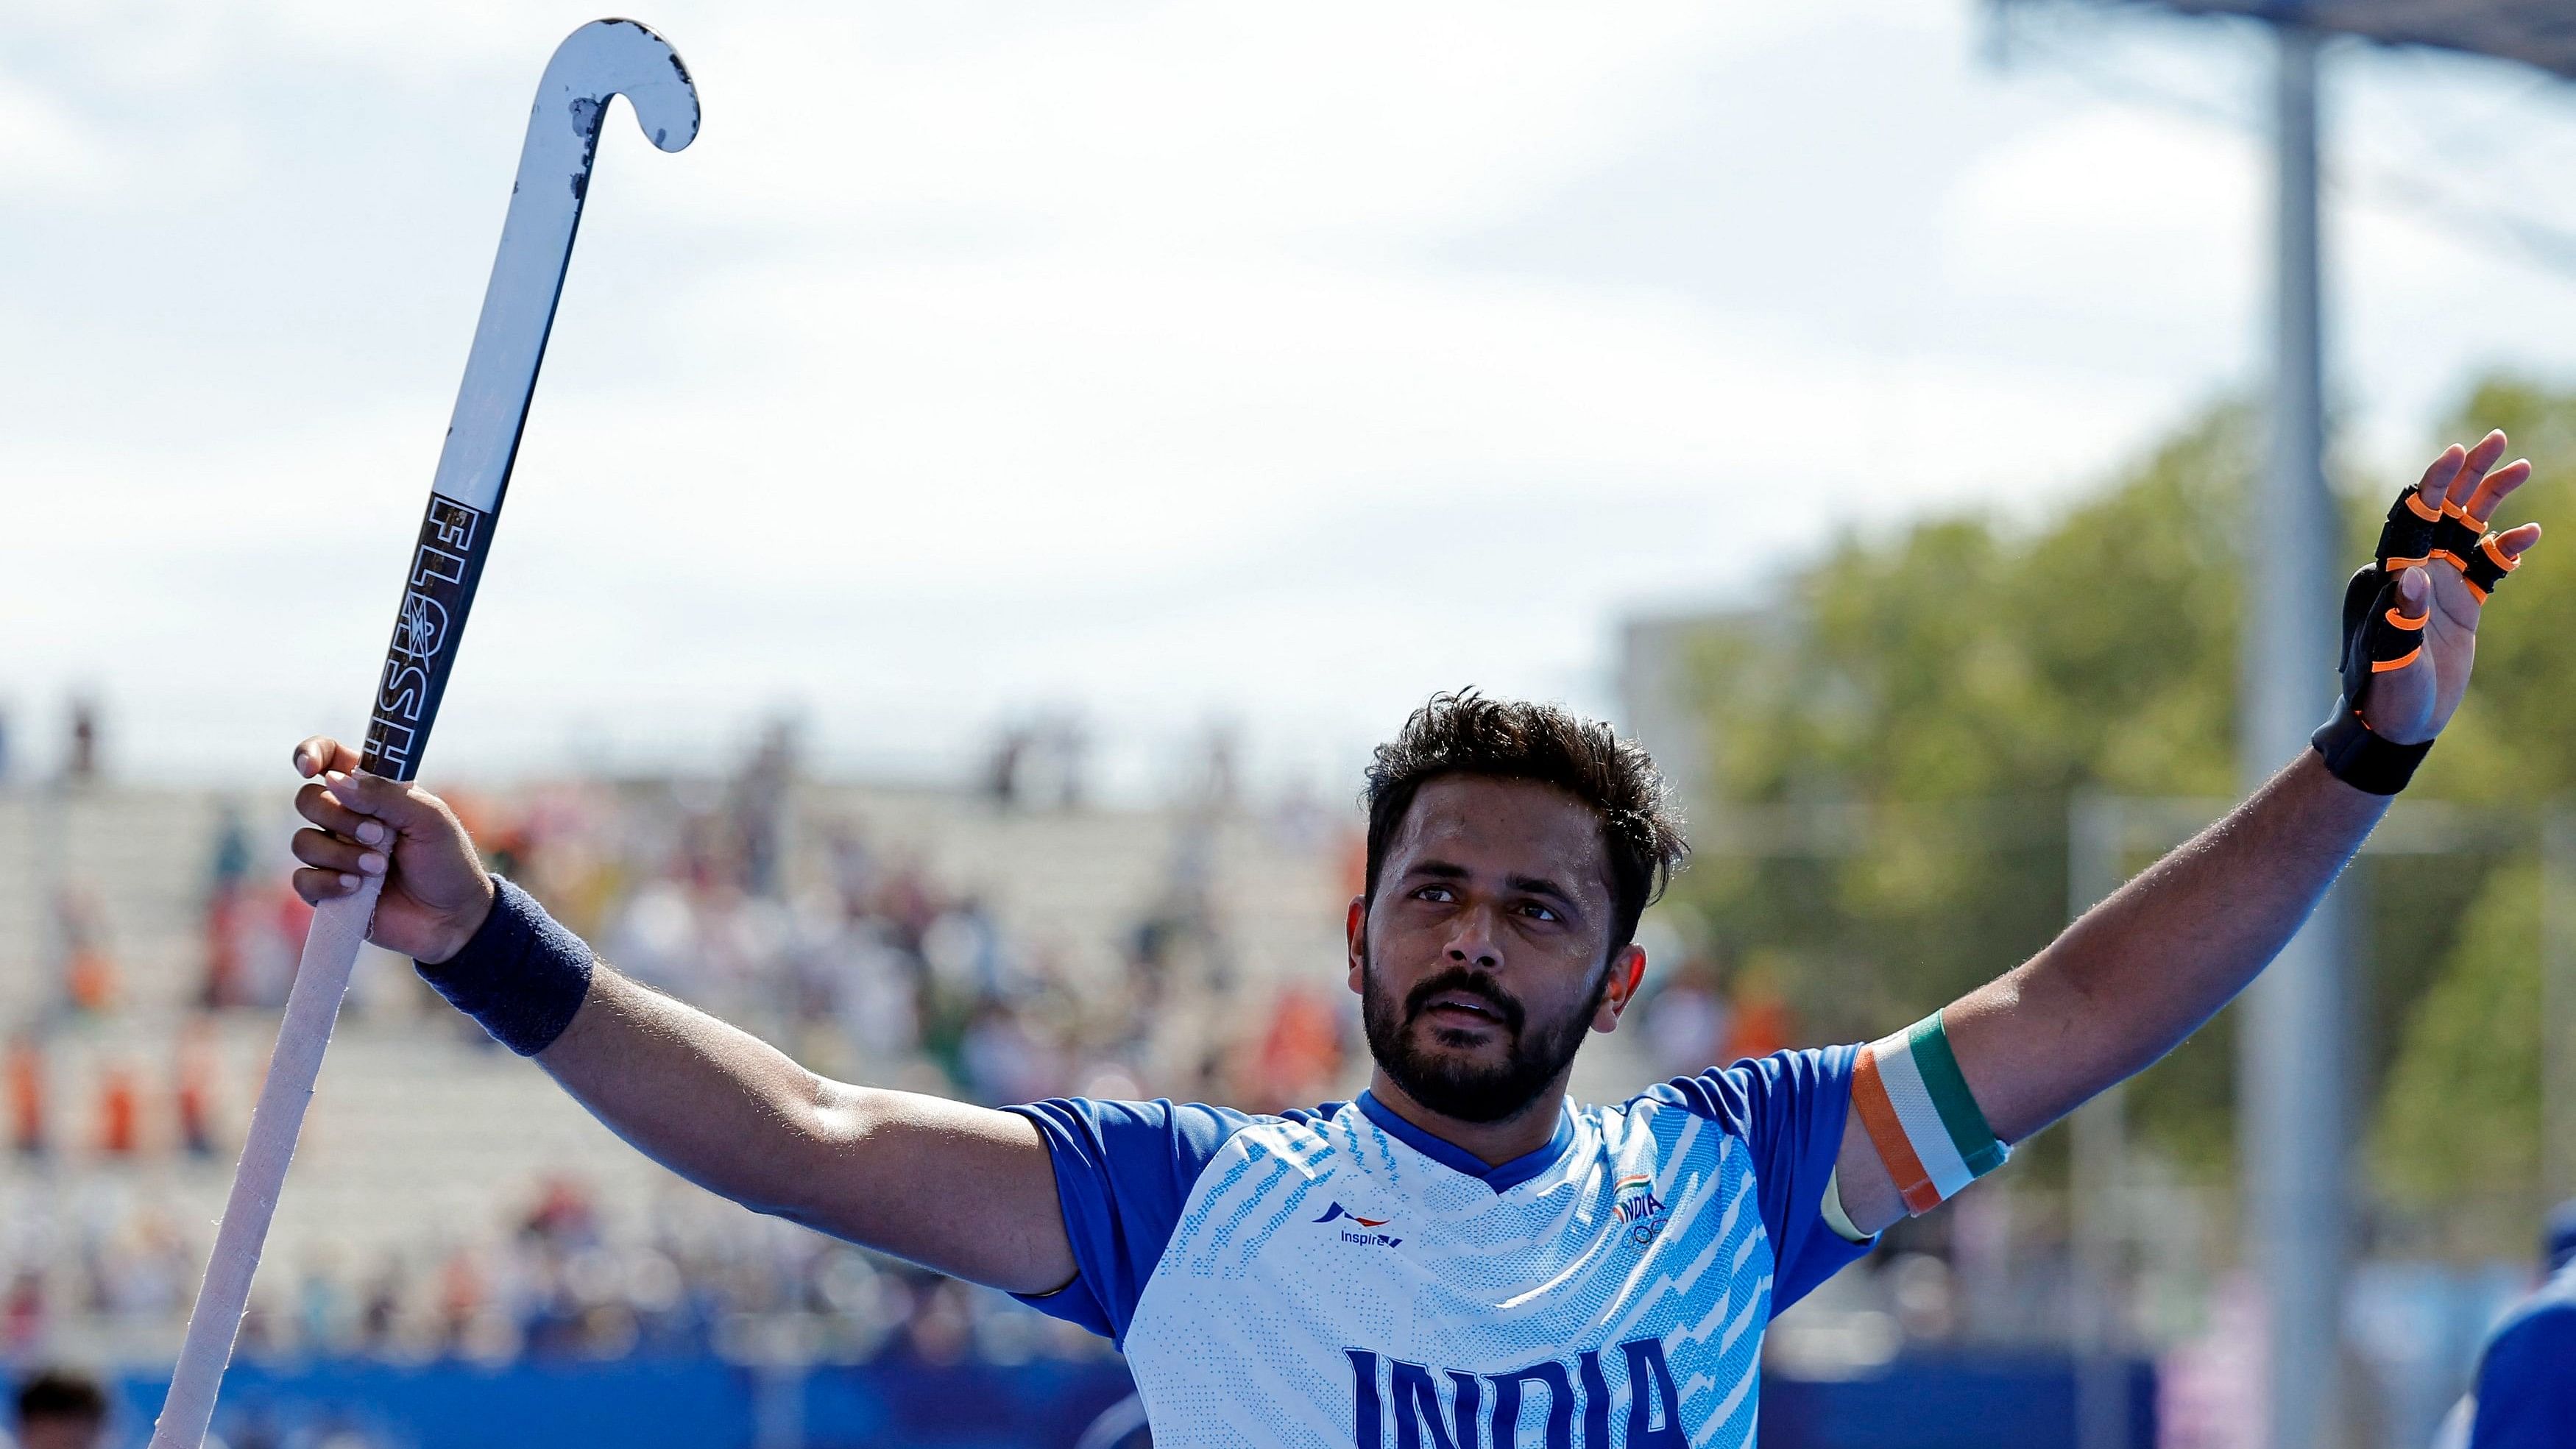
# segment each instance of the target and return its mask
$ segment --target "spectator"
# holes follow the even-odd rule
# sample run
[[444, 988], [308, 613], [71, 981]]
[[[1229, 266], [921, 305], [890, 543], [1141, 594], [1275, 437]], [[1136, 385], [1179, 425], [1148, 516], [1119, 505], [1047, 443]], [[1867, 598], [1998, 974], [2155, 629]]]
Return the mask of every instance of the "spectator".
[[63, 988], [68, 1003], [79, 1012], [101, 1016], [114, 1008], [119, 992], [119, 972], [106, 944], [102, 908], [96, 896], [85, 889], [68, 886], [57, 895], [55, 905], [58, 932], [64, 949]]
[[21, 1268], [12, 1276], [4, 1296], [0, 1294], [0, 1360], [20, 1360], [38, 1344], [46, 1328], [45, 1280], [35, 1268]]
[[985, 779], [986, 793], [1000, 809], [1009, 810], [1017, 803], [1023, 758], [1031, 747], [1030, 733], [1023, 727], [1014, 726], [1004, 730], [990, 756]]
[[66, 768], [67, 777], [76, 784], [88, 784], [100, 775], [100, 731], [98, 710], [94, 701], [83, 697], [73, 700], [71, 718], [71, 746]]
[[238, 810], [227, 806], [218, 818], [204, 917], [206, 971], [200, 998], [205, 1006], [218, 1008], [240, 1004], [244, 1001], [243, 920], [248, 902], [252, 855], [247, 831]]
[[212, 1119], [211, 1094], [216, 1068], [210, 1030], [204, 1017], [193, 1018], [182, 1029], [174, 1056], [174, 1081], [175, 1111], [181, 1148], [192, 1157], [203, 1159], [214, 1157], [217, 1150]]
[[438, 1271], [438, 1337], [444, 1351], [463, 1355], [471, 1344], [476, 1323], [483, 1315], [488, 1299], [488, 1285], [476, 1256], [469, 1249], [457, 1248], [448, 1255]]
[[389, 1355], [398, 1347], [396, 1335], [403, 1304], [404, 1271], [400, 1261], [389, 1256], [369, 1283], [359, 1309], [357, 1330], [358, 1346], [362, 1353], [383, 1356]]
[[1343, 1030], [1332, 1003], [1319, 992], [1293, 985], [1281, 990], [1252, 1054], [1249, 1079], [1241, 1084], [1248, 1105], [1260, 1111], [1293, 1106], [1311, 1106], [1331, 1090], [1343, 1067]]
[[44, 1048], [41, 1040], [33, 1031], [21, 1031], [11, 1038], [6, 1067], [11, 1142], [18, 1154], [31, 1157], [43, 1155], [47, 1147]]
[[93, 1377], [70, 1370], [56, 1368], [39, 1371], [20, 1384], [15, 1401], [15, 1427], [19, 1449], [99, 1449], [104, 1444], [109, 1405], [104, 1390]]
[[139, 1148], [139, 1100], [133, 1074], [124, 1064], [116, 1063], [104, 1067], [99, 1075], [98, 1151], [109, 1156], [132, 1156]]
[[1787, 1002], [1777, 989], [1767, 969], [1756, 967], [1739, 974], [1724, 1019], [1728, 1027], [1722, 1048], [1714, 1060], [1716, 1064], [1765, 1057], [1792, 1044], [1799, 1036]]

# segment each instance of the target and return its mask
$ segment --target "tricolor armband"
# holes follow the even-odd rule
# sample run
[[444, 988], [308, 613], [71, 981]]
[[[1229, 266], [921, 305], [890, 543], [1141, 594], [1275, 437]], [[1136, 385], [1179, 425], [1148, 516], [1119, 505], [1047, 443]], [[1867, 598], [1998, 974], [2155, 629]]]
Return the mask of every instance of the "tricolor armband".
[[1852, 1090], [1854, 1108], [1911, 1215], [1923, 1214], [2007, 1160], [2010, 1148], [1995, 1137], [1969, 1090], [1948, 1043], [1939, 1011], [1905, 1031], [1862, 1047], [1856, 1064]]

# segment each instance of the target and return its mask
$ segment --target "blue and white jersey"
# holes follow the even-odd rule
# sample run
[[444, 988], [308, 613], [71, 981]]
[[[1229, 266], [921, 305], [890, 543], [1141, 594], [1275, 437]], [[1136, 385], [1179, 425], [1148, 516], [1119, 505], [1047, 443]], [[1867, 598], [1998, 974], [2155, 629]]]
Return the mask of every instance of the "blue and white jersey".
[[1823, 1222], [1820, 1200], [1843, 1135], [1855, 1048], [1784, 1053], [1668, 1083], [1618, 1105], [1567, 1108], [1550, 1144], [1496, 1168], [1405, 1122], [1372, 1097], [1269, 1117], [1198, 1105], [1056, 1099], [1021, 1108], [1047, 1139], [1079, 1275], [1064, 1290], [1025, 1301], [1120, 1341], [1161, 1449], [1267, 1444], [1327, 1449], [1599, 1449], [1752, 1444], [1756, 1419], [1759, 1350], [1769, 1318], [1865, 1251]]

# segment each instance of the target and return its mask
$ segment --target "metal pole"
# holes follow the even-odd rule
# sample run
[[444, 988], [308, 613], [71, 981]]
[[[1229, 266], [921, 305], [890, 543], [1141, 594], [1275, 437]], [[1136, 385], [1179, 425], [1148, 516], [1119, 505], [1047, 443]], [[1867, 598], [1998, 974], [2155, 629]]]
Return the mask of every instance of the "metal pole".
[[[2130, 1425], [2121, 1288], [2121, 1249], [2127, 1229], [2123, 1192], [2126, 1139], [2123, 1085], [2114, 1085], [2077, 1110], [2071, 1124], [2071, 1201], [2077, 1289], [2073, 1324], [2078, 1355], [2075, 1438], [2078, 1449], [2127, 1449]], [[2069, 810], [2068, 917], [2073, 922], [2121, 885], [2121, 850], [2126, 815], [2121, 800], [2085, 791], [2075, 795]]]
[[[2339, 1323], [2346, 1250], [2345, 890], [2337, 888], [2248, 993], [2238, 1069], [2246, 1258], [2260, 1276], [2268, 1321], [2268, 1449], [2322, 1449], [2337, 1442]], [[2251, 785], [2295, 759], [2332, 705], [2338, 625], [2334, 586], [2340, 529], [2324, 477], [2318, 177], [2317, 34], [2280, 24], [2277, 39], [2276, 344], [2270, 458], [2250, 517], [2262, 523], [2246, 566], [2250, 592], [2243, 660], [2242, 770]]]

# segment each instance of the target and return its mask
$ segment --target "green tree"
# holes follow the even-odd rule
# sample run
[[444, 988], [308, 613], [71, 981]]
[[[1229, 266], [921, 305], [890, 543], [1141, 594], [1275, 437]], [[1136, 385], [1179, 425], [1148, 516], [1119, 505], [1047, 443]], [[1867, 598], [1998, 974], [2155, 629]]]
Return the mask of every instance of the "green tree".
[[[2374, 1123], [2372, 1159], [2383, 1183], [2418, 1201], [2452, 1196], [2471, 1185], [2499, 1192], [2536, 1189], [2541, 1069], [2540, 874], [2528, 857], [2496, 872], [2462, 913], [2455, 947], [2441, 954], [2391, 1032], [2392, 1062]], [[2576, 790], [2576, 637], [2576, 560], [2567, 556], [2576, 542], [2576, 396], [2516, 379], [2491, 379], [2473, 390], [2452, 433], [2463, 439], [2502, 426], [2536, 465], [2535, 477], [2510, 499], [2501, 521], [2540, 520], [2550, 537], [2497, 596], [2481, 631], [2478, 676], [2469, 700], [2420, 777], [2427, 793], [2518, 811]]]
[[2476, 684], [2440, 748], [2426, 761], [2427, 794], [2479, 802], [2524, 803], [2576, 790], [2576, 732], [2567, 727], [2576, 716], [2576, 634], [2566, 626], [2576, 618], [2576, 396], [2508, 378], [2478, 385], [2463, 408], [2452, 435], [2467, 438], [2501, 426], [2513, 437], [2516, 451], [2535, 460], [2535, 476], [2510, 498], [2498, 521], [2539, 520], [2546, 535], [2531, 568], [2518, 572], [2489, 608], [2491, 625], [2481, 624]]
[[[2260, 418], [2243, 406], [2215, 406], [2105, 488], [2032, 527], [1977, 516], [1934, 519], [1885, 537], [1851, 534], [1779, 585], [1776, 605], [1711, 629], [1696, 649], [1693, 674], [1715, 747], [1709, 778], [1734, 814], [1700, 823], [1707, 847], [1676, 890], [1724, 958], [1763, 961], [1819, 1035], [1852, 1040], [1892, 1028], [2025, 958], [2065, 921], [2068, 805], [2076, 792], [2226, 798], [2240, 793], [2235, 729], [2241, 559], [2261, 538], [2245, 504], [2260, 456]], [[2517, 808], [2576, 782], [2576, 634], [2546, 621], [2576, 617], [2576, 565], [2528, 569], [2497, 597], [2472, 696], [2412, 793]], [[2500, 958], [2454, 940], [2495, 865], [2489, 858], [2448, 856], [2438, 867], [2387, 856], [2354, 867], [2366, 948], [2354, 963], [2364, 1086], [2404, 1053], [2387, 1098], [2413, 1091], [2471, 1036], [2423, 1026], [2416, 1003], [2501, 1001], [2496, 983], [2451, 985]], [[2463, 440], [2502, 425], [2544, 469], [2512, 502], [2511, 520], [2537, 517], [2576, 544], [2576, 397], [2497, 379], [2472, 392], [2452, 433]], [[2132, 1100], [2147, 1129], [2183, 1160], [2219, 1172], [2232, 1162], [2230, 1033], [2225, 1015], [2153, 1072]], [[1818, 805], [1862, 823], [1807, 853], [1728, 849], [1729, 836], [1788, 827], [1789, 815], [1761, 807]], [[2348, 499], [2354, 559], [2364, 557], [2394, 485], [2372, 481]], [[2393, 1104], [2379, 1127], [2384, 1142], [2399, 1134]]]
[[2541, 1076], [2538, 1023], [2541, 1019], [2540, 873], [2535, 863], [2523, 862], [2494, 873], [2469, 914], [2443, 970], [2407, 1017], [2373, 1134], [2373, 1161], [2379, 1180], [2412, 1200], [2439, 1200], [2473, 1184], [2489, 1190], [2528, 1190], [2537, 1186]]
[[[1694, 670], [1717, 749], [1713, 776], [1724, 799], [1751, 805], [1836, 803], [1866, 818], [1851, 853], [1805, 857], [1730, 853], [1716, 840], [1683, 879], [1682, 895], [1727, 952], [1786, 961], [1782, 976], [1802, 1014], [1821, 1031], [1844, 1038], [1878, 1033], [1928, 1010], [2033, 952], [2064, 923], [2068, 803], [2079, 788], [2154, 795], [2221, 795], [2232, 792], [2238, 522], [2258, 440], [2247, 409], [2217, 407], [2109, 488], [2040, 528], [2017, 532], [1984, 517], [1929, 521], [1888, 540], [1849, 536], [1784, 586], [1782, 604], [1765, 617], [1706, 637]], [[2182, 1118], [2204, 1120], [2226, 1087], [2224, 1051], [2156, 1096]]]

